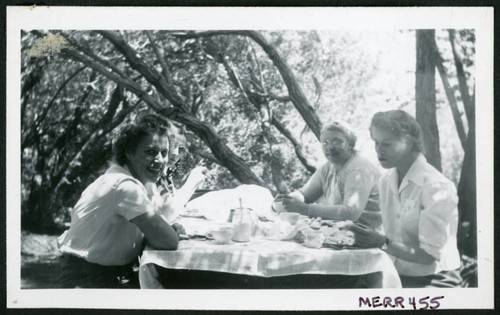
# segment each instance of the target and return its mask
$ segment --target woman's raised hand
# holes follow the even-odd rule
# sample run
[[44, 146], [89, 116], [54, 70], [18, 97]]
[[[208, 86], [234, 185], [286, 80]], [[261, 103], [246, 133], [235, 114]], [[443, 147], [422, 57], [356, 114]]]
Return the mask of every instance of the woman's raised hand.
[[188, 182], [196, 188], [200, 185], [208, 178], [208, 179], [212, 179], [212, 177], [209, 171], [206, 167], [202, 166], [196, 166], [190, 173], [188, 177], [187, 182]]

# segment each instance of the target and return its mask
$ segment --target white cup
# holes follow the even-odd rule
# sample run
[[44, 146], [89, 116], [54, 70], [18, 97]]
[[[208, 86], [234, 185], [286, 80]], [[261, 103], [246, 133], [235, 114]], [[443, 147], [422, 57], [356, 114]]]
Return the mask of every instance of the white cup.
[[234, 229], [231, 227], [220, 227], [219, 229], [213, 230], [208, 233], [208, 236], [213, 238], [215, 244], [220, 244], [220, 245], [229, 243], [234, 233]]
[[272, 204], [272, 208], [275, 212], [280, 213], [285, 212], [285, 208], [283, 207], [282, 202], [278, 201], [274, 201]]

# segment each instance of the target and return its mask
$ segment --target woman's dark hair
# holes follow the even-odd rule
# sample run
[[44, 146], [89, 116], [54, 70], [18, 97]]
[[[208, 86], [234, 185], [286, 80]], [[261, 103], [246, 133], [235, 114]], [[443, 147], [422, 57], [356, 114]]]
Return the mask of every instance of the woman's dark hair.
[[122, 129], [120, 133], [113, 143], [113, 155], [116, 162], [120, 165], [125, 165], [127, 160], [126, 153], [135, 150], [140, 142], [145, 136], [155, 134], [168, 136], [169, 132], [170, 124], [165, 118], [154, 114], [147, 114], [140, 116], [136, 119], [136, 123], [129, 125]]
[[384, 112], [378, 112], [373, 116], [369, 130], [371, 134], [373, 128], [376, 127], [390, 132], [398, 136], [405, 136], [411, 139], [413, 143], [413, 151], [425, 153], [424, 143], [420, 124], [410, 115], [404, 111], [400, 110], [391, 110]]

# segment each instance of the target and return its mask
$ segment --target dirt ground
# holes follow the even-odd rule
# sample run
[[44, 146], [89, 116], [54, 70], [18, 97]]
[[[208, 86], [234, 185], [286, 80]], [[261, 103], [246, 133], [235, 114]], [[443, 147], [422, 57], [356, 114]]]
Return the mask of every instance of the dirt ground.
[[57, 262], [56, 257], [58, 256], [59, 252], [57, 248], [57, 236], [31, 234], [23, 232], [21, 238], [21, 289], [44, 288], [57, 288], [57, 283], [56, 279], [57, 275]]

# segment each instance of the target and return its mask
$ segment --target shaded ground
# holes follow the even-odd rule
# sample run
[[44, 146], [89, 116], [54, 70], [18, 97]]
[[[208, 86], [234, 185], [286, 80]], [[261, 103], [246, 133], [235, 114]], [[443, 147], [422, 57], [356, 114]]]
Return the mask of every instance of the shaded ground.
[[57, 236], [31, 234], [23, 232], [21, 236], [21, 289], [42, 288], [56, 288], [58, 283], [54, 280], [57, 276], [57, 266], [55, 258], [58, 256], [59, 252], [57, 248]]

